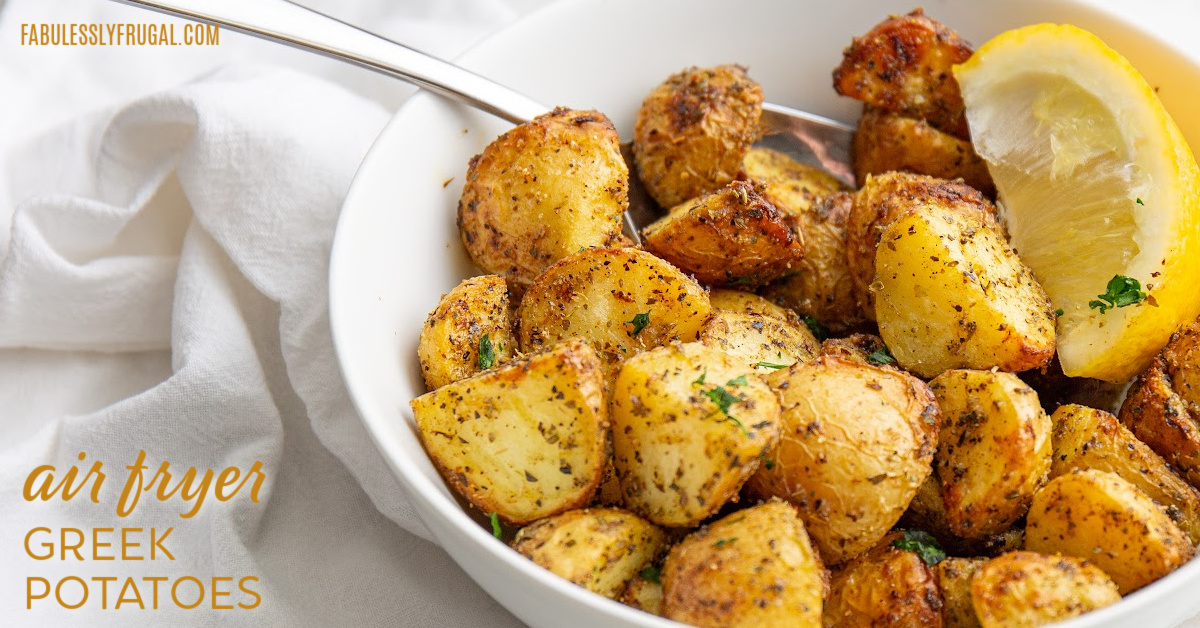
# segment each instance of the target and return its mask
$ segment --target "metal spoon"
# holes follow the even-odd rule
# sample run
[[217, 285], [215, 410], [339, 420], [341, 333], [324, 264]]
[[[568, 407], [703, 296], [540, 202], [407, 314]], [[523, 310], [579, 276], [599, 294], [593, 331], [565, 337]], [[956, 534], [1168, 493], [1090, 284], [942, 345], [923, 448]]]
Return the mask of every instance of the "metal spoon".
[[[511, 89], [452, 64], [286, 0], [114, 0], [119, 2], [198, 22], [216, 24], [240, 32], [321, 54], [392, 76], [490, 113], [516, 124], [524, 123], [552, 109]], [[786, 152], [802, 162], [820, 167], [852, 186], [854, 178], [849, 159], [853, 128], [834, 120], [768, 103], [763, 108], [761, 124], [764, 134], [762, 143]], [[662, 211], [641, 188], [637, 176], [631, 176], [630, 207], [625, 216], [625, 234], [638, 243], [641, 229], [662, 215]], [[636, 172], [628, 144], [622, 145], [631, 173]]]

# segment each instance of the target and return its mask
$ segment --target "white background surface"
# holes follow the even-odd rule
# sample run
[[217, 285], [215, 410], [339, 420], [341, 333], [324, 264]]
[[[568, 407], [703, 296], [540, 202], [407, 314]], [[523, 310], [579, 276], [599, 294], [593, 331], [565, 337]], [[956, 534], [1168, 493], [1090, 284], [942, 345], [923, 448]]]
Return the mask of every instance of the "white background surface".
[[[219, 47], [187, 49], [21, 47], [20, 23], [165, 21], [160, 17], [98, 0], [7, 0], [0, 4], [0, 256], [9, 253], [11, 225], [26, 225], [11, 242], [56, 254], [26, 256], [60, 263], [33, 267], [14, 263], [21, 253], [15, 248], [0, 266], [0, 557], [0, 617], [17, 625], [117, 624], [441, 626], [493, 628], [518, 625], [429, 543], [350, 415], [321, 328], [324, 258], [341, 194], [371, 138], [411, 89], [364, 71], [223, 31]], [[141, 525], [113, 518], [109, 506], [26, 504], [18, 496], [26, 474], [47, 459], [65, 468], [84, 446], [91, 460], [102, 459], [116, 481], [137, 450], [162, 446], [150, 461], [170, 460], [175, 466], [248, 466], [251, 459], [267, 460], [271, 483], [258, 506], [210, 503], [197, 519], [179, 520], [176, 508], [144, 503], [142, 522], [174, 521], [181, 564], [146, 567], [157, 575], [258, 574], [264, 603], [254, 611], [143, 613], [132, 611], [24, 612], [26, 575], [134, 574], [123, 563], [73, 565], [34, 562], [25, 556], [20, 541], [34, 525]], [[317, 8], [448, 58], [478, 38], [545, 3], [541, 0], [325, 1]], [[1108, 0], [1103, 3], [1200, 56], [1200, 9], [1193, 2]], [[245, 69], [248, 64], [281, 64], [330, 80], [352, 92], [267, 69]], [[146, 151], [179, 159], [180, 184], [161, 177]], [[239, 124], [289, 116], [297, 123], [272, 135]], [[163, 89], [171, 94], [114, 117], [113, 109]], [[194, 148], [182, 148], [164, 134], [179, 125], [195, 135]], [[237, 68], [189, 89], [176, 87], [231, 63]], [[236, 143], [249, 137], [267, 148], [244, 155]], [[137, 277], [123, 292], [105, 274]], [[221, 170], [227, 162], [254, 166], [252, 173]], [[254, 209], [250, 223], [225, 209]], [[119, 486], [105, 492], [104, 505], [114, 503]], [[136, 137], [141, 128], [153, 128], [153, 137]], [[82, 208], [71, 198], [97, 201]], [[51, 279], [70, 278], [56, 290]], [[244, 414], [255, 422], [230, 421]]]

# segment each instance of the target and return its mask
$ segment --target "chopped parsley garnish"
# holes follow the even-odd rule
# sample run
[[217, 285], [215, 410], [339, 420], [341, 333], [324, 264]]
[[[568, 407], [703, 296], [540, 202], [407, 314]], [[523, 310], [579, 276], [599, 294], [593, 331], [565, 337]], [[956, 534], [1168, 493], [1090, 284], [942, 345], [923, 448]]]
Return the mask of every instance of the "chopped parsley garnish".
[[[745, 400], [745, 395], [734, 395], [725, 388], [748, 385], [748, 381], [745, 375], [741, 375], [726, 382], [725, 386], [717, 385], [701, 393], [719, 407], [712, 414], [719, 412], [725, 415], [726, 419], [735, 424], [744, 434], [749, 435], [743, 424], [737, 418], [730, 414], [729, 410], [732, 405]], [[704, 385], [707, 374], [707, 368], [701, 376], [692, 382], [693, 385], [700, 386]]]
[[707, 374], [707, 368], [697, 379], [693, 381], [693, 385], [704, 385]]
[[946, 554], [932, 535], [927, 532], [919, 530], [903, 530], [903, 538], [896, 539], [891, 543], [892, 547], [903, 550], [915, 552], [929, 566], [936, 565], [947, 558]]
[[631, 333], [631, 337], [637, 337], [638, 334], [650, 324], [650, 319], [649, 312], [644, 313], [638, 313], [629, 321], [625, 321], [626, 324], [633, 324], [633, 329]]
[[726, 385], [731, 387], [736, 386], [743, 386], [748, 385], [747, 376], [743, 374], [736, 378], [728, 381]]
[[894, 364], [896, 361], [888, 349], [885, 345], [881, 345], [878, 349], [867, 355], [867, 361], [871, 364], [877, 366], [888, 364]]
[[481, 369], [488, 369], [494, 366], [496, 362], [496, 355], [495, 350], [490, 339], [489, 334], [485, 334], [480, 338], [478, 346], [478, 364]]
[[1136, 204], [1144, 206], [1143, 200], [1139, 198], [1141, 197], [1139, 197], [1135, 199]]
[[756, 367], [760, 367], [774, 369], [778, 370], [779, 369], [787, 368], [789, 365], [761, 361], [755, 364]]
[[763, 465], [768, 471], [774, 469], [775, 465], [775, 460], [763, 458]]
[[703, 392], [703, 394], [716, 404], [722, 413], [729, 417], [729, 408], [734, 404], [743, 400], [743, 397], [731, 394], [727, 389], [721, 386], [715, 386]]
[[822, 342], [829, 337], [829, 331], [822, 325], [818, 322], [816, 318], [811, 315], [803, 315], [803, 321], [818, 342]]
[[727, 285], [733, 286], [734, 285], [754, 285], [757, 281], [756, 277], [752, 276], [744, 276], [727, 283]]
[[732, 538], [718, 540], [715, 544], [715, 547], [720, 547], [738, 540], [738, 537], [730, 537]]
[[1108, 283], [1104, 294], [1098, 295], [1097, 299], [1089, 302], [1089, 307], [1100, 309], [1100, 313], [1104, 314], [1108, 309], [1133, 305], [1145, 300], [1147, 296], [1145, 292], [1141, 291], [1141, 285], [1138, 280], [1121, 275], [1115, 275]]
[[1055, 310], [1055, 315], [1058, 317], [1064, 316], [1065, 312], [1062, 308], [1059, 308]]
[[493, 536], [498, 539], [502, 539], [502, 531], [497, 513], [491, 513], [490, 518]]
[[648, 565], [641, 570], [639, 574], [643, 579], [657, 584], [661, 584], [661, 574], [660, 570], [652, 565]]

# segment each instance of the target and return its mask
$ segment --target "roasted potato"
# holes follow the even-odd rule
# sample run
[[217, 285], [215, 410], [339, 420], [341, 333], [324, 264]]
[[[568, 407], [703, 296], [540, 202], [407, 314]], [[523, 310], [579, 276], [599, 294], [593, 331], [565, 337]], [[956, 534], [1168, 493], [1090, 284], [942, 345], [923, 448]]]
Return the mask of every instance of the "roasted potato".
[[646, 227], [643, 232], [643, 245], [647, 250], [672, 263], [705, 284], [758, 286], [787, 273], [804, 254], [803, 240], [787, 217], [762, 197], [760, 186], [744, 181], [735, 181], [720, 189], [677, 206], [666, 216]]
[[663, 590], [662, 613], [667, 618], [699, 627], [744, 628], [815, 628], [821, 626], [822, 608], [827, 581], [823, 565], [794, 509], [782, 501], [774, 500], [729, 515], [695, 532], [673, 547], [666, 560], [662, 573]]
[[949, 557], [937, 564], [934, 570], [942, 600], [942, 623], [945, 628], [982, 628], [974, 608], [972, 596], [972, 579], [977, 570], [988, 561], [983, 558], [961, 558]]
[[746, 369], [737, 359], [698, 342], [668, 346], [640, 353], [624, 362], [613, 388], [611, 408], [615, 468], [623, 491], [625, 506], [660, 525], [678, 527], [695, 526], [735, 498], [744, 481], [759, 467], [762, 455], [779, 440], [780, 407], [776, 397], [760, 378], [746, 375]]
[[508, 361], [513, 357], [517, 345], [509, 303], [509, 298], [505, 280], [495, 274], [466, 279], [442, 297], [437, 306], [429, 315], [421, 331], [418, 347], [418, 357], [427, 389], [432, 390]]
[[581, 251], [560, 261], [538, 278], [525, 295], [518, 309], [519, 339], [522, 350], [528, 352], [577, 336], [585, 337], [604, 360], [609, 378], [615, 377], [617, 367], [622, 360], [640, 351], [676, 341], [693, 342], [712, 311], [704, 288], [670, 264], [646, 252], [635, 249], [594, 249]]
[[934, 574], [929, 567], [917, 553], [893, 547], [893, 541], [903, 538], [898, 532], [884, 537], [877, 547], [855, 559], [834, 573], [831, 583], [831, 591], [824, 613], [824, 627], [829, 628], [856, 628], [864, 626], [886, 626], [898, 628], [942, 628], [942, 601]]
[[520, 525], [586, 505], [601, 481], [608, 442], [608, 417], [601, 360], [587, 343], [576, 339], [442, 387], [410, 401], [424, 448], [444, 479], [480, 511], [494, 513], [507, 522]]
[[778, 446], [767, 454], [766, 462], [747, 484], [752, 495], [781, 497], [796, 505], [823, 558], [830, 564], [841, 564], [863, 553], [882, 539], [904, 512], [915, 493], [930, 474], [938, 426], [938, 407], [926, 384], [904, 373], [823, 356], [812, 362], [798, 364], [767, 376], [768, 383], [778, 392], [783, 408], [783, 434]]
[[571, 511], [542, 519], [521, 529], [510, 546], [518, 552], [549, 571], [591, 591], [613, 599], [622, 592], [625, 584], [656, 559], [665, 548], [665, 535], [658, 527], [629, 512], [613, 508], [591, 508]]
[[1165, 508], [1165, 512], [1188, 536], [1193, 545], [1200, 542], [1200, 493], [1172, 472], [1163, 459], [1135, 437], [1109, 413], [1079, 405], [1060, 406], [1051, 417], [1053, 424], [1053, 454], [1050, 475], [1056, 477], [1078, 469], [1094, 469], [1115, 473], [1138, 488]]
[[1052, 424], [1039, 402], [1035, 392], [1012, 374], [992, 371], [949, 370], [930, 382], [943, 418], [938, 440], [936, 470], [942, 486], [947, 518], [951, 531], [962, 537], [981, 538], [1004, 532], [1025, 513], [1035, 492], [1046, 480], [1050, 466]]
[[849, 362], [899, 370], [895, 365], [895, 361], [880, 337], [869, 334], [853, 334], [843, 338], [830, 338], [822, 342], [819, 355], [836, 357]]
[[899, 527], [923, 530], [931, 534], [950, 555], [995, 557], [1005, 552], [1024, 548], [1024, 531], [1022, 527], [1012, 527], [1000, 533], [976, 539], [957, 536], [950, 528], [940, 481], [935, 472], [922, 485], [899, 522]]
[[932, 378], [946, 370], [956, 368], [991, 369], [1017, 372], [1042, 366], [1050, 360], [1055, 350], [1055, 316], [1046, 294], [1000, 233], [976, 218], [941, 208], [929, 207], [902, 215], [885, 230], [876, 259], [876, 282], [872, 287], [880, 333], [899, 365], [923, 377]]
[[971, 581], [971, 594], [976, 614], [983, 628], [1029, 628], [1066, 620], [1120, 601], [1118, 589], [1105, 573], [1085, 560], [1021, 551], [1011, 553], [992, 559], [978, 569]]
[[1114, 473], [1090, 469], [1068, 473], [1051, 480], [1035, 495], [1027, 516], [1026, 548], [1035, 552], [1073, 556], [1091, 561], [1110, 576], [1123, 595], [1145, 586], [1172, 571], [1192, 556], [1193, 547], [1187, 536], [1162, 510], [1156, 503], [1135, 486]]
[[710, 303], [713, 310], [722, 310], [747, 314], [754, 314], [767, 316], [779, 319], [794, 325], [802, 325], [802, 320], [796, 312], [789, 308], [777, 304], [753, 293], [731, 289], [715, 288], [710, 291], [709, 296]]
[[744, 66], [721, 65], [711, 68], [689, 68], [671, 76], [650, 92], [636, 114], [633, 147], [637, 172], [648, 193], [664, 208], [671, 208], [689, 200], [717, 190], [737, 177], [746, 154], [760, 135], [759, 123], [763, 101], [762, 87], [749, 77]]
[[819, 349], [818, 343], [806, 326], [793, 324], [768, 316], [721, 310], [716, 310], [700, 332], [699, 339], [703, 344], [719, 349], [734, 358], [748, 372], [768, 373], [795, 363], [814, 359]]
[[876, 258], [883, 234], [887, 227], [901, 215], [913, 210], [945, 210], [974, 217], [988, 225], [997, 227], [995, 206], [976, 190], [962, 183], [908, 173], [893, 172], [865, 178], [859, 191], [854, 196], [846, 226], [846, 258], [855, 296], [864, 314], [872, 320], [876, 320], [874, 296], [871, 289], [876, 277]]
[[868, 105], [858, 123], [854, 136], [852, 150], [854, 172], [858, 181], [864, 181], [868, 175], [879, 175], [894, 171], [916, 173], [949, 180], [958, 179], [989, 197], [995, 197], [996, 191], [985, 161], [975, 152], [971, 143], [935, 128], [926, 121], [876, 110]]
[[659, 569], [655, 567], [649, 567], [644, 569], [628, 581], [618, 600], [624, 604], [654, 615], [661, 615], [662, 609], [663, 588]]
[[1135, 380], [1120, 410], [1119, 419], [1139, 439], [1144, 442], [1184, 476], [1193, 487], [1200, 488], [1200, 413], [1200, 323], [1192, 323], [1173, 335], [1170, 341], [1148, 369]]
[[750, 180], [764, 185], [763, 195], [779, 210], [791, 216], [802, 217], [822, 199], [833, 193], [847, 190], [847, 186], [835, 177], [819, 168], [800, 163], [784, 153], [767, 148], [754, 147], [746, 154], [742, 166], [744, 175]]
[[626, 241], [622, 233], [622, 216], [628, 205], [628, 169], [620, 153], [618, 133], [612, 123], [600, 112], [558, 108], [500, 136], [470, 161], [458, 209], [457, 223], [466, 250], [474, 263], [486, 272], [502, 275], [518, 295], [550, 265], [584, 246], [614, 247]]
[[967, 60], [974, 53], [971, 45], [946, 26], [924, 15], [922, 8], [903, 16], [892, 16], [852, 42], [843, 53], [843, 61], [833, 73], [834, 87], [839, 94], [859, 100], [879, 109], [912, 118], [927, 120], [933, 127], [964, 140], [968, 139], [968, 129], [961, 92], [952, 72], [952, 67]]

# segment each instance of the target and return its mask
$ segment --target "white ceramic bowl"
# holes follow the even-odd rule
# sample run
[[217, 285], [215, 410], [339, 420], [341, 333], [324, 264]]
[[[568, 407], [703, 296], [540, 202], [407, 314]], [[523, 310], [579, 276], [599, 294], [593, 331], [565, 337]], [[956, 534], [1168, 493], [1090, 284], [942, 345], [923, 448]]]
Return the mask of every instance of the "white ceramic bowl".
[[[344, 205], [333, 250], [330, 282], [332, 328], [343, 375], [362, 418], [426, 525], [463, 569], [506, 608], [534, 628], [668, 627], [678, 624], [637, 611], [579, 588], [532, 564], [492, 537], [444, 484], [420, 446], [407, 401], [425, 392], [415, 353], [421, 323], [443, 293], [477, 271], [465, 255], [455, 225], [455, 209], [468, 159], [508, 127], [498, 120], [421, 92], [404, 106], [385, 129], [361, 167]], [[615, 121], [624, 139], [630, 137], [634, 112], [647, 92], [669, 74], [687, 66], [736, 62], [748, 65], [770, 101], [851, 122], [857, 118], [859, 104], [835, 95], [830, 77], [845, 45], [889, 14], [909, 11], [918, 0], [834, 0], [795, 2], [764, 0], [567, 0], [545, 8], [486, 40], [458, 61], [547, 104], [602, 109]], [[925, 0], [926, 11], [978, 45], [1003, 30], [1036, 22], [1069, 22], [1094, 32], [1132, 61], [1153, 85], [1162, 87], [1160, 95], [1193, 146], [1200, 147], [1200, 66], [1157, 40], [1153, 34], [1131, 28], [1108, 15], [1067, 0], [1027, 0], [996, 2]], [[1113, 606], [1071, 622], [1070, 626], [1168, 626], [1196, 610], [1200, 561], [1196, 561]]]

